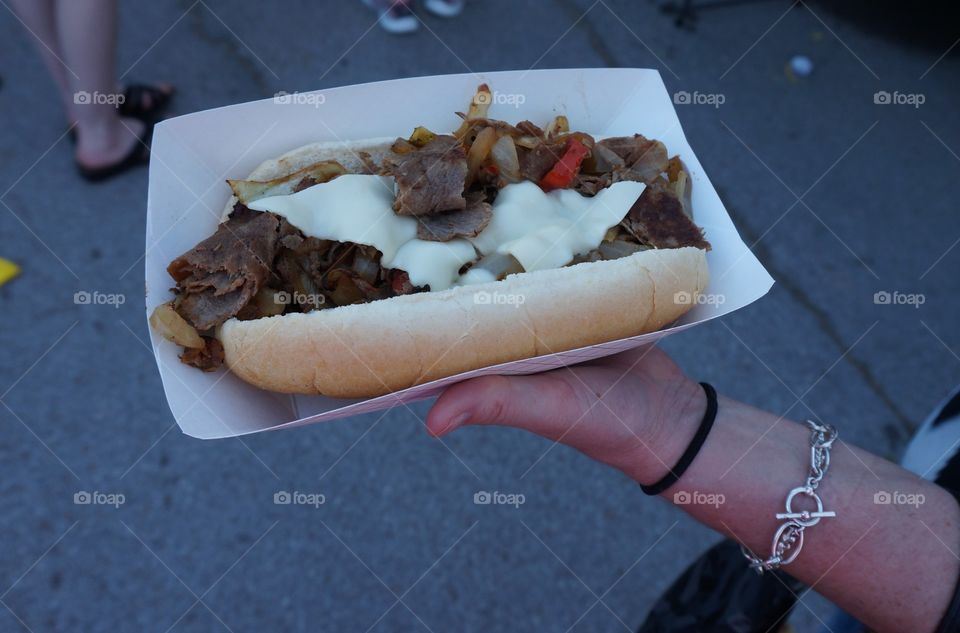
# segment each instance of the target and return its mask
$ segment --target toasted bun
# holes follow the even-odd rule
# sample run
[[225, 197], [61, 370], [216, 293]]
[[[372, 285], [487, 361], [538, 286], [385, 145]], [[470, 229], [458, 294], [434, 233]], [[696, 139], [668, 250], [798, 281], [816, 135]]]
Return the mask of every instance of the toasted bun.
[[655, 331], [681, 316], [694, 302], [677, 300], [678, 292], [692, 298], [703, 291], [709, 281], [705, 253], [698, 248], [647, 250], [624, 258], [514, 275], [498, 282], [396, 297], [374, 302], [247, 321], [230, 320], [222, 326], [220, 334], [228, 367], [243, 380], [262, 388], [280, 392], [325, 395], [344, 398], [377, 396], [476, 368], [581, 347]]
[[[693, 298], [704, 290], [709, 280], [705, 252], [695, 248], [645, 250], [624, 258], [512, 275], [502, 281], [402, 296], [367, 303], [245, 321], [230, 319], [217, 333], [224, 347], [226, 364], [240, 378], [260, 388], [279, 392], [349, 398], [378, 396], [473, 369], [620, 339], [658, 330], [683, 315], [695, 301], [677, 301], [678, 296]], [[289, 174], [315, 162], [336, 159], [351, 171], [363, 168], [357, 152], [366, 151], [378, 165], [389, 152], [390, 138], [348, 143], [320, 143], [305, 146], [261, 164], [248, 179], [268, 180]], [[231, 199], [224, 213], [228, 214], [236, 199]]]
[[[376, 165], [382, 164], [384, 158], [389, 154], [394, 138], [379, 138], [359, 141], [345, 141], [319, 142], [306, 145], [288, 152], [277, 158], [264, 161], [250, 173], [246, 180], [267, 181], [285, 176], [317, 162], [336, 159], [349, 173], [362, 173], [366, 166], [359, 153], [364, 151]], [[225, 222], [237, 201], [236, 196], [231, 195], [221, 214], [221, 222]]]

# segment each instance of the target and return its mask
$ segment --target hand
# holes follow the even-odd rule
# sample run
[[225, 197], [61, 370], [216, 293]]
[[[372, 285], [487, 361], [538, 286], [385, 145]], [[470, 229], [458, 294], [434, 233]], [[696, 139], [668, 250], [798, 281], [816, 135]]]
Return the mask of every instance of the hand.
[[433, 435], [441, 436], [467, 424], [492, 424], [521, 428], [578, 449], [592, 458], [620, 469], [636, 480], [646, 484], [659, 480], [678, 460], [693, 436], [706, 409], [706, 399], [700, 386], [688, 378], [664, 352], [652, 345], [594, 361], [530, 376], [486, 376], [465, 381], [448, 388], [439, 398], [427, 415], [427, 428]]

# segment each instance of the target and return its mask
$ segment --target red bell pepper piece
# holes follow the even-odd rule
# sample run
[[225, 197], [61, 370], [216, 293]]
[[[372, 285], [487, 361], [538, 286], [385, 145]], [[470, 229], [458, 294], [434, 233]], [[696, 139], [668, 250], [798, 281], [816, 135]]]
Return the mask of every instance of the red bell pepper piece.
[[395, 269], [390, 280], [392, 289], [395, 294], [400, 295], [409, 294], [414, 288], [411, 282], [410, 282], [408, 273], [404, 271]]
[[538, 185], [545, 191], [567, 188], [571, 185], [579, 170], [584, 159], [589, 155], [590, 151], [586, 146], [575, 138], [571, 138], [567, 143], [564, 153], [550, 171], [544, 176]]

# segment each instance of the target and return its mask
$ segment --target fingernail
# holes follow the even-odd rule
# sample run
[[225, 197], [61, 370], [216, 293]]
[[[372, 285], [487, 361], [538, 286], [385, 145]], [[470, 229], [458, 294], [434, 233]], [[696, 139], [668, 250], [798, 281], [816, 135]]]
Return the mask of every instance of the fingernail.
[[463, 412], [452, 418], [436, 435], [441, 435], [453, 430], [458, 427], [463, 425], [469, 418], [470, 414], [466, 412]]

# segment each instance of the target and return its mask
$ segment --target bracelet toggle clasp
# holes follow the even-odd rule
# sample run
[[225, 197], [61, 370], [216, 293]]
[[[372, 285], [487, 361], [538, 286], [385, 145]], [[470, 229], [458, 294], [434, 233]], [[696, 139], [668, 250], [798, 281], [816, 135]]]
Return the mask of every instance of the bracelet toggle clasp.
[[[821, 518], [831, 518], [836, 516], [835, 511], [824, 511], [822, 501], [816, 491], [808, 486], [802, 486], [792, 489], [786, 499], [785, 507], [786, 512], [776, 514], [776, 518], [782, 520], [787, 519], [792, 520], [801, 526], [806, 527], [811, 527], [819, 523]], [[816, 511], [796, 511], [792, 508], [792, 504], [795, 497], [801, 494], [812, 498], [816, 504]]]

